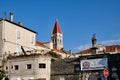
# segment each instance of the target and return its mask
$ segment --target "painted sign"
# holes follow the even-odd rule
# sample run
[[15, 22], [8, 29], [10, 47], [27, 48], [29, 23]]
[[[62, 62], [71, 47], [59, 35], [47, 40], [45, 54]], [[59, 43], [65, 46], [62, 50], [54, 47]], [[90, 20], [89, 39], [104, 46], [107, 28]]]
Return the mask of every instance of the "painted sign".
[[107, 58], [101, 58], [97, 59], [93, 59], [81, 60], [80, 65], [81, 63], [81, 69], [82, 71], [87, 70], [102, 70], [108, 67], [108, 63], [106, 62], [108, 62]]

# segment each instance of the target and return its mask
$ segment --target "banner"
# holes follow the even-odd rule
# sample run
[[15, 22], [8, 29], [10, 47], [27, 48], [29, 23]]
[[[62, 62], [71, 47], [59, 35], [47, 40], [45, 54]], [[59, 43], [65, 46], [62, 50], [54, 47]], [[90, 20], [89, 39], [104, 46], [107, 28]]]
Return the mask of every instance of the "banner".
[[97, 59], [93, 59], [81, 60], [80, 65], [81, 63], [81, 71], [88, 70], [100, 70], [104, 69], [108, 67], [108, 59], [106, 58], [101, 58]]

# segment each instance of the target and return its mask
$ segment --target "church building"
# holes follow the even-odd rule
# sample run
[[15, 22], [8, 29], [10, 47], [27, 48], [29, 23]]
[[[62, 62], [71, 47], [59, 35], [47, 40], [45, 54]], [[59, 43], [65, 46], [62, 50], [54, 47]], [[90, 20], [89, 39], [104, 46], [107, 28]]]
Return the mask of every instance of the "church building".
[[57, 48], [55, 49], [61, 50], [63, 47], [63, 35], [59, 25], [58, 20], [56, 20], [52, 34], [51, 39], [52, 37], [53, 47], [53, 48]]

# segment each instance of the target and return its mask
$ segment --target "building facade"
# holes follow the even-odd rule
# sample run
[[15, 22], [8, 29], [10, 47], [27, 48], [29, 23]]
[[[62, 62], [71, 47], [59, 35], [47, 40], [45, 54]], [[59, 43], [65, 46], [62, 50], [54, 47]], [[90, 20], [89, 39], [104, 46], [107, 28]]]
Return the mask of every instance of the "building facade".
[[7, 74], [10, 80], [30, 80], [34, 79], [45, 80], [50, 80], [50, 69], [51, 71], [50, 66], [51, 62], [51, 58], [47, 56], [42, 56], [39, 54], [32, 54], [30, 55], [26, 55], [28, 56], [23, 55], [17, 56], [13, 56], [9, 57], [8, 64], [8, 72]]
[[81, 51], [76, 53], [75, 54], [76, 57], [87, 55], [99, 54], [110, 53], [108, 54], [113, 54], [120, 53], [120, 45], [111, 45], [105, 46], [102, 44], [97, 44], [97, 40], [95, 36], [94, 34], [91, 41], [92, 41], [92, 47]]
[[[51, 80], [120, 80], [120, 72], [119, 74], [120, 68], [120, 53], [112, 54], [110, 54], [106, 53], [108, 54], [103, 54], [91, 55], [87, 55], [81, 56], [77, 58], [67, 59], [59, 60], [51, 63]], [[108, 74], [107, 72], [105, 75], [104, 70], [108, 70]], [[109, 75], [105, 77], [106, 74]]]
[[[120, 80], [120, 72], [119, 74], [120, 68], [120, 52], [119, 54], [120, 47], [119, 45], [109, 46], [97, 45], [96, 42], [97, 44], [97, 40], [95, 36], [95, 34], [92, 38], [92, 47], [90, 49], [84, 50], [80, 52], [77, 53], [78, 57], [71, 59], [65, 59], [56, 61], [52, 63], [51, 64], [51, 80]], [[104, 72], [107, 71], [107, 73]]]
[[1, 37], [0, 42], [0, 46], [1, 44], [0, 49], [0, 55], [2, 56], [3, 54], [7, 55], [6, 54], [16, 53], [14, 54], [19, 54], [19, 52], [22, 52], [21, 47], [22, 46], [25, 50], [26, 51], [32, 50], [35, 49], [36, 36], [36, 32], [27, 28], [23, 26], [21, 22], [19, 23], [17, 23], [13, 22], [13, 15], [11, 12], [10, 16], [10, 20], [8, 20], [4, 18], [0, 19], [0, 39]]
[[52, 34], [51, 39], [52, 37], [53, 48], [55, 48], [59, 50], [61, 50], [63, 47], [63, 35], [59, 25], [58, 20], [56, 20]]

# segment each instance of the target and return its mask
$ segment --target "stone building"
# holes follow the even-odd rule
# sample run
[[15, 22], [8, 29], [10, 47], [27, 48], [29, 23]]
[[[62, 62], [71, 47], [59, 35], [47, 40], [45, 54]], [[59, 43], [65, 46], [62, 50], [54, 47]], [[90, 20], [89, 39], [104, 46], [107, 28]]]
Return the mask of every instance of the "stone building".
[[[93, 55], [95, 53], [96, 54], [102, 54], [106, 53], [113, 54], [120, 53], [120, 45], [111, 45], [105, 46], [102, 44], [96, 44], [98, 43], [93, 41], [97, 41], [96, 36], [95, 38], [95, 34], [92, 39], [92, 47], [81, 51], [76, 53], [75, 54], [76, 57], [87, 55]], [[94, 51], [95, 51], [96, 52], [94, 52]]]
[[7, 74], [9, 79], [12, 80], [28, 80], [32, 79], [30, 80], [34, 79], [45, 80], [50, 80], [50, 69], [51, 71], [50, 67], [51, 63], [51, 58], [50, 56], [46, 56], [41, 54], [37, 54], [33, 53], [35, 54], [24, 55], [14, 56], [9, 56], [8, 61], [8, 65], [7, 63], [8, 67], [7, 65], [8, 69], [7, 68], [8, 73]]
[[59, 25], [58, 20], [56, 20], [52, 34], [51, 39], [52, 37], [53, 48], [55, 48], [59, 50], [61, 50], [63, 47], [63, 35]]
[[[56, 61], [51, 63], [51, 80], [120, 80], [120, 72], [119, 74], [120, 68], [120, 53], [112, 54], [106, 53], [104, 54], [90, 55], [86, 55], [78, 57], [79, 58], [65, 59]], [[104, 70], [106, 70], [106, 68], [109, 72], [108, 73], [108, 77], [105, 77], [104, 74]]]
[[79, 58], [71, 58], [67, 59], [57, 60], [53, 62], [51, 62], [51, 79], [49, 80], [79, 80], [80, 76], [79, 72], [80, 74], [80, 65]]
[[1, 18], [0, 21], [0, 46], [1, 44], [0, 49], [0, 57], [2, 58], [3, 55], [5, 55], [13, 53], [19, 54], [19, 52], [22, 52], [21, 47], [21, 46], [24, 47], [25, 50], [27, 51], [35, 49], [36, 36], [36, 32], [23, 26], [22, 22], [17, 23], [13, 22], [13, 13], [10, 13], [10, 18], [9, 20], [5, 18]]
[[[71, 59], [65, 59], [56, 61], [51, 63], [51, 80], [120, 80], [120, 72], [119, 74], [120, 68], [120, 57], [119, 48], [120, 50], [119, 46], [111, 46], [113, 47], [109, 46], [109, 47], [107, 46], [105, 47], [101, 45], [99, 45], [99, 48], [96, 44], [97, 39], [95, 38], [95, 34], [92, 39], [92, 48], [88, 49], [85, 51], [82, 52], [88, 52], [86, 53], [78, 53], [80, 54], [79, 57], [78, 57]], [[107, 70], [108, 72], [109, 73], [104, 73], [104, 70]], [[106, 77], [104, 76], [107, 75]]]
[[[55, 52], [62, 54], [60, 53], [64, 53], [61, 55], [64, 56], [63, 59], [66, 55], [67, 54], [62, 51], [63, 49], [64, 51], [63, 47], [64, 49], [63, 42], [63, 35], [59, 25], [58, 20], [56, 20], [51, 36], [51, 41], [47, 42], [41, 42], [37, 40], [36, 41], [36, 36], [37, 32], [26, 27], [21, 23], [23, 22], [17, 22], [19, 23], [14, 22], [13, 13], [10, 13], [10, 19], [4, 18], [0, 18], [0, 45], [1, 45], [0, 50], [0, 57], [1, 57], [0, 59], [2, 59], [2, 56], [5, 55], [11, 54], [14, 53], [17, 55], [18, 53], [18, 55], [22, 52], [21, 47], [23, 47], [26, 52], [33, 51], [45, 50], [44, 51], [47, 49], [52, 50], [50, 49], [57, 51]], [[40, 44], [45, 47], [43, 47], [39, 46], [38, 44]]]

